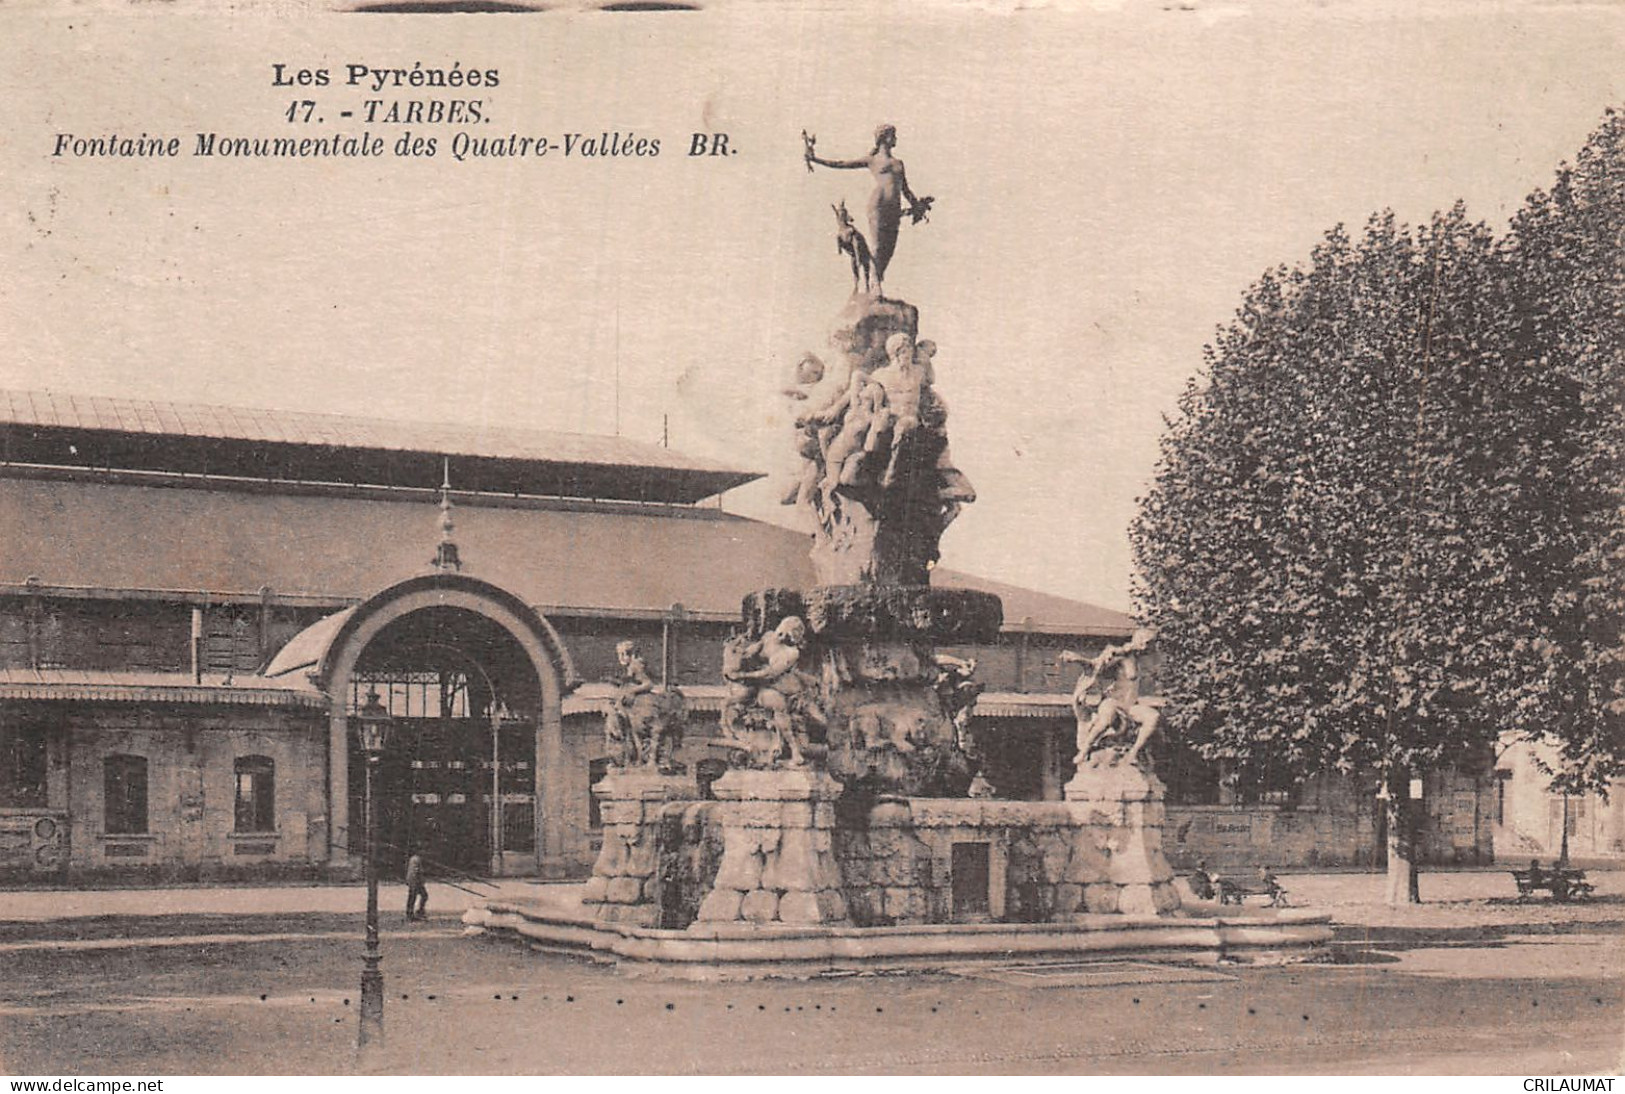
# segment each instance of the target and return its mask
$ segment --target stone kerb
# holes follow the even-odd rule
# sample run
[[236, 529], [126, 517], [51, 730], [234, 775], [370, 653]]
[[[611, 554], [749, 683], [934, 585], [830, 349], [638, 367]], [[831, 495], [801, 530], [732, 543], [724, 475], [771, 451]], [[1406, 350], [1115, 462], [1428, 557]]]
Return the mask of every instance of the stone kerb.
[[695, 926], [738, 922], [762, 925], [836, 925], [849, 923], [834, 852], [835, 802], [843, 788], [826, 774], [809, 768], [765, 771], [732, 770], [712, 784], [722, 828], [722, 855], [712, 887], [700, 904]]
[[1084, 891], [1089, 911], [1111, 910], [1134, 915], [1166, 914], [1179, 908], [1179, 899], [1173, 884], [1173, 873], [1163, 854], [1164, 786], [1155, 775], [1132, 764], [1114, 762], [1108, 754], [1092, 756], [1065, 787], [1065, 801], [1075, 812], [1075, 823], [1088, 833], [1087, 839], [1104, 853], [1107, 883], [1115, 894], [1098, 882]]
[[693, 775], [672, 775], [649, 771], [612, 771], [591, 789], [600, 802], [604, 840], [592, 874], [583, 891], [582, 902], [599, 922], [647, 926], [657, 926], [661, 920], [659, 882], [659, 834], [662, 812], [669, 803], [699, 800], [700, 794]]

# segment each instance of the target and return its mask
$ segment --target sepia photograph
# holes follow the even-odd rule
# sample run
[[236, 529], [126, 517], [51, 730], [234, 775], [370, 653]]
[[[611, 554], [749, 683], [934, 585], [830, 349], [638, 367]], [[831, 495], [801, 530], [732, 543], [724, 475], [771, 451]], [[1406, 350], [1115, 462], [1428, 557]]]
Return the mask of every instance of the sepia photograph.
[[0, 8], [0, 821], [0, 1068], [16, 1090], [161, 1093], [166, 1077], [683, 1076], [1506, 1076], [1538, 1092], [1608, 1091], [1625, 1058], [1625, 8], [1618, 4], [1196, 0], [1039, 3], [21, 0]]

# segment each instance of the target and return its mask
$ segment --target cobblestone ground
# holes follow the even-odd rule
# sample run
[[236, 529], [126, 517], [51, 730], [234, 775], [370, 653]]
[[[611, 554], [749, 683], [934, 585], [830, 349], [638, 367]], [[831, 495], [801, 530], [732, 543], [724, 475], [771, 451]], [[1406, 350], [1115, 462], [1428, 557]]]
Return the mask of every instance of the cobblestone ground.
[[[1390, 910], [1380, 903], [1381, 878], [1362, 874], [1283, 876], [1295, 904], [1327, 908], [1340, 925], [1331, 960], [1314, 966], [1204, 970], [1111, 961], [1051, 976], [1015, 968], [713, 985], [643, 980], [576, 960], [530, 953], [505, 943], [460, 937], [461, 894], [436, 887], [437, 916], [421, 926], [385, 915], [388, 1046], [368, 1069], [414, 1073], [1437, 1073], [1576, 1074], [1618, 1071], [1625, 1024], [1625, 873], [1599, 873], [1601, 897], [1585, 905], [1516, 900], [1505, 872], [1424, 874], [1422, 907]], [[14, 1074], [330, 1074], [354, 1071], [359, 889], [167, 890], [158, 915], [155, 894], [2, 893], [0, 901], [0, 1068]]]

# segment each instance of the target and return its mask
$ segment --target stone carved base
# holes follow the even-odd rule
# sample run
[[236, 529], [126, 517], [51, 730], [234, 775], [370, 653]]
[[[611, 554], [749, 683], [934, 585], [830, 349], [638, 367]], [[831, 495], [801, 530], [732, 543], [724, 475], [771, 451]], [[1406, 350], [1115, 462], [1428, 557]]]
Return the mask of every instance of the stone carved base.
[[[998, 596], [974, 591], [913, 586], [847, 585], [766, 589], [746, 595], [741, 609], [746, 638], [757, 639], [793, 616], [806, 625], [798, 670], [817, 677], [823, 725], [804, 724], [802, 746], [811, 766], [825, 770], [850, 791], [871, 796], [959, 797], [966, 793], [976, 772], [958, 724], [980, 688], [971, 683], [974, 666], [957, 660], [960, 676], [938, 663], [936, 642], [992, 642], [1002, 623], [1002, 607]], [[779, 766], [777, 736], [753, 728], [748, 707], [737, 721], [743, 731], [735, 743], [753, 767]]]
[[[1173, 884], [1173, 873], [1163, 853], [1162, 830], [1165, 818], [1165, 786], [1155, 775], [1133, 764], [1121, 762], [1119, 752], [1103, 751], [1092, 754], [1065, 788], [1065, 800], [1075, 808], [1087, 811], [1087, 824], [1098, 836], [1107, 858], [1107, 881], [1116, 888], [1116, 910], [1124, 914], [1164, 914], [1178, 909], [1180, 901]], [[1105, 910], [1106, 894], [1088, 894], [1090, 910]]]
[[689, 803], [701, 797], [693, 775], [671, 775], [641, 769], [607, 774], [591, 791], [599, 800], [604, 827], [602, 848], [581, 900], [599, 922], [658, 927], [661, 921], [660, 864], [659, 840], [662, 815], [672, 803]]
[[695, 927], [725, 923], [778, 924], [799, 926], [845, 924], [849, 922], [833, 847], [835, 801], [843, 787], [827, 775], [812, 769], [765, 771], [732, 770], [717, 780], [711, 787], [720, 804], [717, 811], [722, 827], [722, 857], [710, 892], [701, 900]]
[[903, 643], [846, 642], [829, 653], [849, 677], [828, 700], [829, 717], [827, 771], [847, 788], [875, 795], [947, 797], [964, 795], [973, 774], [958, 741], [959, 735], [933, 682], [935, 675], [928, 650], [912, 649]]
[[880, 639], [923, 642], [929, 645], [995, 643], [1003, 623], [1002, 604], [996, 595], [976, 590], [934, 587], [927, 585], [819, 585], [808, 589], [770, 588], [749, 593], [742, 602], [742, 622], [749, 637], [758, 637], [789, 616], [801, 617], [814, 637], [821, 640]]

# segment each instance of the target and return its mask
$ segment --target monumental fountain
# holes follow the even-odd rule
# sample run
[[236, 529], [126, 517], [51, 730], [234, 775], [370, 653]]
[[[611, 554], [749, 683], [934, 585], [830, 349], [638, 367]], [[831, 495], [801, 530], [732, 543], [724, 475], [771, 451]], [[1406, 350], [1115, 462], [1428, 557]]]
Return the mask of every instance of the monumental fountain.
[[605, 829], [591, 879], [529, 900], [489, 900], [465, 917], [477, 929], [686, 977], [813, 975], [827, 970], [935, 966], [971, 961], [1075, 961], [1088, 956], [1133, 954], [1195, 961], [1283, 959], [1312, 953], [1330, 937], [1325, 916], [1300, 910], [1183, 907], [1162, 851], [1163, 789], [1142, 750], [1159, 722], [1156, 701], [1139, 695], [1138, 660], [1151, 636], [1144, 632], [1086, 659], [1075, 698], [1079, 740], [1076, 773], [1059, 801], [1001, 801], [981, 773], [971, 717], [979, 691], [974, 665], [937, 649], [995, 642], [1002, 623], [1001, 602], [991, 594], [929, 584], [941, 536], [976, 492], [950, 456], [947, 405], [937, 387], [936, 344], [922, 335], [919, 309], [882, 291], [902, 223], [925, 221], [934, 201], [911, 192], [890, 126], [882, 126], [867, 158], [826, 161], [804, 133], [807, 167], [866, 169], [874, 176], [865, 236], [841, 204], [835, 207], [838, 245], [851, 262], [854, 291], [822, 346], [800, 357], [793, 376], [794, 440], [802, 465], [783, 500], [804, 510], [813, 527], [811, 557], [819, 584], [807, 589], [764, 588], [744, 598], [738, 635], [724, 648], [722, 674], [728, 685], [715, 746], [730, 765], [706, 795], [675, 757], [687, 714], [681, 692], [656, 684], [629, 643], [619, 649], [622, 671], [605, 717], [612, 770], [594, 787]]

